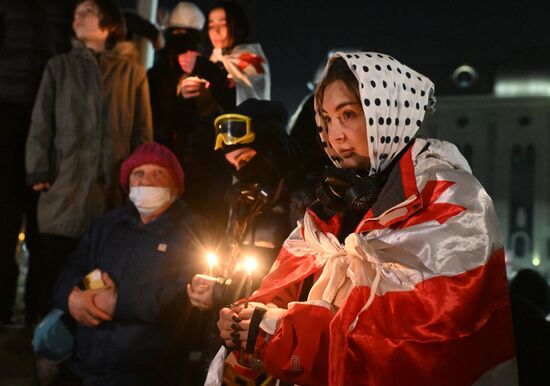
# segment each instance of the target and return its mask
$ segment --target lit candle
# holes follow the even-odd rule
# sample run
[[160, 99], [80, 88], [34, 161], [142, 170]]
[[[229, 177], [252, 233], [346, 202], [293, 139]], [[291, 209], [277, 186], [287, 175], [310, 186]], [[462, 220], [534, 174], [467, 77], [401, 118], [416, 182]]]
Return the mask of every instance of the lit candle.
[[210, 252], [206, 254], [206, 258], [209, 270], [209, 276], [213, 276], [213, 269], [217, 262], [217, 258], [216, 254]]
[[255, 258], [251, 256], [249, 256], [245, 261], [245, 268], [247, 272], [247, 284], [246, 288], [244, 308], [248, 307], [249, 298], [251, 294], [252, 290], [252, 274], [255, 269], [256, 269], [257, 263]]

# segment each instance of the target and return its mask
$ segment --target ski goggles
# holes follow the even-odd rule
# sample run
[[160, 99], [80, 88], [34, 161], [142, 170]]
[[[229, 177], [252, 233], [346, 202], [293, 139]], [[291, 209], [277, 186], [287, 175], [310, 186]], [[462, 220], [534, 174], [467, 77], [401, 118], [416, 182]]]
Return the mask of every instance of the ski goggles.
[[214, 150], [221, 148], [223, 144], [228, 145], [245, 144], [252, 143], [255, 138], [255, 134], [252, 128], [252, 119], [246, 115], [228, 113], [230, 114], [224, 114], [217, 117], [214, 122], [215, 134], [215, 145]]

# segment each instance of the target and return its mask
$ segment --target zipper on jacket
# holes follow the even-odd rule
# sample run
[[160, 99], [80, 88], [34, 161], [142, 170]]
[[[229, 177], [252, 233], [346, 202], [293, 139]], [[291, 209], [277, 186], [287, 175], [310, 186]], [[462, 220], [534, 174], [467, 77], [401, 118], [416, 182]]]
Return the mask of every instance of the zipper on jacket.
[[356, 229], [360, 229], [366, 222], [371, 221], [376, 221], [388, 213], [394, 210], [407, 206], [413, 202], [417, 199], [417, 196], [415, 193], [404, 201], [388, 209], [378, 216], [362, 220], [356, 228]]

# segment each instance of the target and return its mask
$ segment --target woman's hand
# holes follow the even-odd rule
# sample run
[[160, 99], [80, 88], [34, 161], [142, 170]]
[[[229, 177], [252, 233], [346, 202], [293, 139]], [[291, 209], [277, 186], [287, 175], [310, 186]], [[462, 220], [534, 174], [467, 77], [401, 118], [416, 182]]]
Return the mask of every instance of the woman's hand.
[[190, 50], [184, 53], [183, 53], [178, 56], [178, 62], [180, 66], [185, 73], [189, 74], [193, 72], [196, 61], [196, 59], [199, 54], [197, 51], [192, 51]]
[[195, 275], [192, 280], [190, 284], [187, 285], [187, 292], [192, 305], [202, 310], [207, 310], [212, 307], [212, 303], [213, 289], [217, 279], [216, 278], [204, 275]]
[[244, 349], [246, 346], [251, 318], [254, 311], [254, 307], [249, 307], [244, 309], [240, 306], [234, 306], [231, 308], [222, 308], [219, 313], [219, 319], [217, 325], [220, 331], [220, 336], [224, 341], [226, 346], [233, 347], [241, 345]]
[[210, 84], [207, 80], [192, 76], [193, 77], [187, 77], [182, 80], [178, 85], [177, 94], [182, 94], [183, 98], [187, 99], [196, 97], [200, 95], [200, 89], [203, 83], [207, 89]]

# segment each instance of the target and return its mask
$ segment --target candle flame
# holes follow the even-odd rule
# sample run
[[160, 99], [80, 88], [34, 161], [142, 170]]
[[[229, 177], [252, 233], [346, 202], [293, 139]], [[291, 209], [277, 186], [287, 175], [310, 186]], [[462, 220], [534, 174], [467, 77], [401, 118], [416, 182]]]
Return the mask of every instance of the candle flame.
[[206, 254], [206, 259], [209, 266], [211, 267], [217, 264], [217, 259], [218, 259], [216, 254], [212, 252], [210, 252]]
[[246, 270], [249, 275], [255, 270], [257, 266], [257, 262], [255, 258], [252, 256], [250, 256], [246, 258], [245, 262], [245, 266]]

